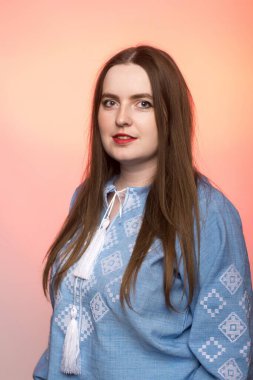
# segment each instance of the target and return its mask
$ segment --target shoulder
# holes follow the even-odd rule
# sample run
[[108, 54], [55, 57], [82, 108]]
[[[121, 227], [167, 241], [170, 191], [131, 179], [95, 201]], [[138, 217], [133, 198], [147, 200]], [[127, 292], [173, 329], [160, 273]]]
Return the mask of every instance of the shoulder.
[[226, 194], [220, 189], [216, 187], [203, 175], [198, 182], [198, 195], [200, 214], [200, 220], [203, 225], [207, 222], [217, 222], [219, 221], [225, 223], [232, 224], [241, 228], [242, 224], [240, 214], [236, 206]]
[[241, 218], [239, 212], [235, 206], [227, 196], [208, 181], [204, 180], [199, 183], [198, 191], [199, 199], [200, 221], [200, 283], [203, 284], [209, 276], [216, 276], [224, 270], [232, 265], [238, 268], [241, 268], [241, 272], [249, 271], [249, 264], [247, 250], [242, 225]]
[[73, 192], [71, 197], [69, 209], [70, 211], [73, 206], [78, 195], [81, 190], [85, 185], [87, 181], [85, 180], [78, 185], [77, 186]]

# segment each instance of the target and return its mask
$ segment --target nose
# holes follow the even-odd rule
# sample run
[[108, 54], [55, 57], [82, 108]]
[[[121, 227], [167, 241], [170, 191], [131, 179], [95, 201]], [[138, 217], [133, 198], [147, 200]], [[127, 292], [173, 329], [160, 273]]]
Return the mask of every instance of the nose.
[[130, 113], [129, 107], [128, 105], [122, 106], [124, 105], [121, 105], [118, 110], [115, 121], [116, 125], [120, 127], [120, 126], [127, 125], [131, 125], [132, 123], [132, 119]]

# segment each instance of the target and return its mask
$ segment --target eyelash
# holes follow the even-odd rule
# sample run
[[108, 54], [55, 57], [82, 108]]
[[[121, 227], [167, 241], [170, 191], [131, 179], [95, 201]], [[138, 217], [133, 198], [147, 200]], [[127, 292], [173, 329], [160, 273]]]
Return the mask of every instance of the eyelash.
[[[107, 99], [103, 101], [102, 100], [102, 104], [107, 108], [112, 108], [107, 106], [106, 107], [106, 102], [111, 101], [109, 102], [114, 102], [114, 100]], [[141, 102], [148, 103], [149, 105], [149, 107], [145, 107], [142, 109], [147, 109], [152, 107], [152, 104], [148, 101], [143, 100], [139, 102]]]

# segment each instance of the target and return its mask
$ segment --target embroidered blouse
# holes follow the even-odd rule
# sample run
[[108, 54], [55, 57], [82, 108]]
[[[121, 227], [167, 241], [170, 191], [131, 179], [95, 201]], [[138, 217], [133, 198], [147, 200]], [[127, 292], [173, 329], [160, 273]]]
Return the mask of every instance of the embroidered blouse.
[[[128, 263], [142, 220], [146, 200], [150, 186], [140, 187], [127, 187], [121, 210], [107, 228], [104, 242], [89, 278], [85, 280], [74, 276], [78, 261], [69, 270], [55, 296], [50, 283], [50, 297], [53, 310], [51, 319], [48, 346], [38, 361], [33, 372], [33, 380], [61, 380], [66, 379], [89, 380], [170, 380], [205, 380], [214, 379], [237, 380], [253, 379], [252, 345], [253, 331], [253, 295], [249, 261], [240, 216], [236, 208], [226, 196], [203, 178], [198, 184], [201, 229], [199, 282], [192, 303], [186, 308], [188, 292], [182, 297], [184, 273], [183, 261], [180, 261], [179, 272], [176, 276], [171, 293], [171, 302], [179, 312], [168, 310], [165, 304], [163, 286], [163, 249], [160, 239], [155, 239], [144, 260], [138, 274], [136, 284], [136, 292], [130, 292], [130, 300], [134, 310], [121, 308], [119, 297], [120, 286], [124, 271]], [[70, 319], [71, 308], [75, 302], [77, 312], [77, 319], [80, 337], [80, 348], [81, 374], [66, 374], [61, 370], [62, 353], [65, 336]], [[115, 176], [107, 182], [103, 193], [104, 205], [101, 215], [101, 221], [109, 207], [107, 198], [108, 192], [117, 192], [114, 184]], [[180, 259], [180, 244], [176, 238], [176, 255]], [[79, 187], [77, 187], [71, 199], [70, 209], [75, 200]], [[54, 266], [52, 272], [53, 277], [60, 260]]]

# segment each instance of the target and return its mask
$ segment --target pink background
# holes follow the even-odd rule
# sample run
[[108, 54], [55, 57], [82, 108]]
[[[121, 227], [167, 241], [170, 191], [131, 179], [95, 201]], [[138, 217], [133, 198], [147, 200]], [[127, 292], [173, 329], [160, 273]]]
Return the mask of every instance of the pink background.
[[91, 96], [97, 73], [103, 62], [112, 55], [123, 48], [141, 43], [154, 45], [168, 51], [178, 64], [187, 81], [196, 104], [197, 133], [196, 156], [199, 168], [218, 184], [240, 212], [251, 265], [253, 270], [252, 199], [252, 121], [253, 55], [252, 46], [253, 24], [253, 5], [252, 1], [214, 0], [210, 1], [144, 0], [123, 2], [114, 0], [98, 1], [7, 1], [0, 1], [0, 106], [1, 140], [1, 172], [3, 180], [1, 184], [1, 289], [1, 357], [0, 378], [26, 380], [31, 378], [32, 370], [47, 344], [51, 311], [51, 306], [44, 298], [41, 285], [42, 261], [47, 250], [67, 214], [72, 193], [80, 181], [86, 157], [87, 143], [86, 133], [90, 117]]

